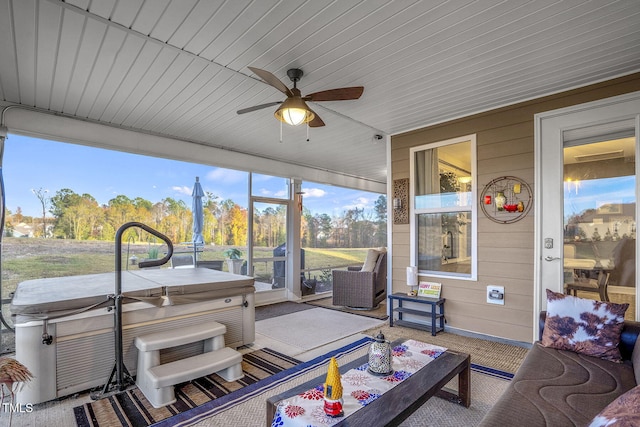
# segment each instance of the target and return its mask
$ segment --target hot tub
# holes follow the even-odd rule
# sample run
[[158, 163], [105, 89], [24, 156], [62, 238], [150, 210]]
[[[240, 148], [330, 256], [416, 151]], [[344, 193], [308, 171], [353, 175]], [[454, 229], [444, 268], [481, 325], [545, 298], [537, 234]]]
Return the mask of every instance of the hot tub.
[[[12, 300], [11, 309], [15, 327], [16, 347], [16, 359], [28, 367], [35, 377], [17, 394], [17, 402], [35, 404], [103, 385], [107, 382], [115, 363], [113, 299], [108, 298], [115, 293], [115, 273], [30, 280], [19, 284]], [[123, 314], [123, 349], [125, 366], [133, 376], [136, 372], [137, 350], [133, 344], [135, 336], [210, 321], [220, 322], [228, 328], [225, 337], [226, 346], [237, 347], [254, 342], [255, 336], [254, 278], [203, 268], [184, 269], [157, 269], [128, 271], [122, 272]], [[171, 348], [161, 354], [162, 363], [202, 353], [204, 344], [198, 343]]]

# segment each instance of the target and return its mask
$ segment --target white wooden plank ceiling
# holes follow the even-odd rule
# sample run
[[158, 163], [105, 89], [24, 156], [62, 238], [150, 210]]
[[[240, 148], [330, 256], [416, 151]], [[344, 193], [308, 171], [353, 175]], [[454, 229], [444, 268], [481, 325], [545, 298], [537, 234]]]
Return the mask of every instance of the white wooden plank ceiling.
[[[386, 183], [386, 146], [373, 135], [393, 134], [634, 72], [640, 71], [640, 9], [637, 0], [536, 0], [480, 1], [294, 0], [0, 0], [0, 98], [4, 103], [19, 104], [76, 117], [301, 164]], [[366, 88], [360, 100], [314, 103], [311, 107], [324, 119], [326, 127], [310, 129], [310, 141], [306, 142], [306, 128], [285, 126], [283, 143], [279, 143], [280, 123], [272, 116], [277, 106], [237, 116], [237, 109], [284, 99], [284, 95], [251, 74], [247, 65], [270, 71], [291, 88], [286, 69], [301, 68], [305, 74], [298, 86], [304, 94], [337, 87], [361, 85]]]

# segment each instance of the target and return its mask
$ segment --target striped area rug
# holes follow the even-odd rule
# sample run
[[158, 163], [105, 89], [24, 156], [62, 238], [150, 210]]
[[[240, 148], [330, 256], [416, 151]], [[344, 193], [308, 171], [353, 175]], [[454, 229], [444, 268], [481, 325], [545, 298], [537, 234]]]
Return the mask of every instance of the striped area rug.
[[75, 421], [79, 427], [145, 426], [153, 424], [209, 402], [228, 396], [239, 390], [253, 386], [265, 379], [300, 364], [300, 361], [267, 348], [259, 350], [243, 355], [242, 367], [245, 375], [242, 379], [232, 382], [228, 382], [216, 374], [200, 378], [196, 380], [176, 386], [176, 403], [160, 408], [154, 408], [147, 400], [138, 388], [133, 388], [125, 392], [96, 401], [91, 402], [74, 408]]
[[[366, 337], [349, 344], [291, 368], [280, 372], [266, 379], [248, 386], [237, 392], [209, 402], [155, 424], [154, 427], [184, 427], [196, 424], [203, 420], [207, 422], [215, 418], [214, 425], [219, 426], [235, 425], [244, 426], [262, 426], [265, 420], [266, 400], [270, 395], [278, 394], [274, 391], [284, 388], [289, 388], [296, 382], [301, 383], [326, 373], [329, 360], [334, 356], [338, 361], [355, 359], [367, 353], [372, 338]], [[256, 410], [249, 410], [241, 409], [241, 414], [227, 418], [224, 416], [240, 408], [245, 408], [247, 404], [251, 406], [256, 405], [260, 408]], [[220, 416], [220, 423], [217, 422]]]

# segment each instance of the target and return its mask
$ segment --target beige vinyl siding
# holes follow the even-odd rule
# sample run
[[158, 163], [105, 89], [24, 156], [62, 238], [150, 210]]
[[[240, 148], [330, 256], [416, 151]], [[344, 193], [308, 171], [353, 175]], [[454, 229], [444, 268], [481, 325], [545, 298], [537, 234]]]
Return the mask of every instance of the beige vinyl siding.
[[[534, 209], [530, 210], [525, 219], [511, 224], [499, 224], [489, 220], [478, 208], [478, 277], [477, 281], [437, 278], [443, 285], [442, 296], [447, 299], [445, 307], [448, 326], [455, 328], [517, 341], [530, 342], [533, 336], [534, 242]], [[640, 90], [640, 73], [538, 99], [397, 135], [391, 137], [391, 179], [409, 178], [409, 148], [471, 134], [477, 135], [477, 178], [474, 184], [478, 194], [488, 182], [499, 176], [511, 175], [524, 179], [535, 193], [534, 170], [534, 114]], [[405, 267], [410, 265], [410, 225], [393, 225], [392, 285], [394, 292], [407, 292]], [[486, 285], [505, 286], [505, 305], [487, 304], [486, 299]]]

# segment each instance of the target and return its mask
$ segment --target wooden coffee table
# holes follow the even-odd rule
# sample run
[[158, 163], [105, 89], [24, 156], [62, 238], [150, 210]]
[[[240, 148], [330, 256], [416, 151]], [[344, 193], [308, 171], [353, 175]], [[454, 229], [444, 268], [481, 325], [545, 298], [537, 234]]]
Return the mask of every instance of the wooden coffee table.
[[[397, 426], [414, 412], [430, 398], [436, 396], [466, 407], [470, 407], [470, 355], [448, 350], [405, 380], [363, 408], [350, 415], [336, 425], [371, 426]], [[326, 378], [326, 373], [316, 378], [303, 384], [272, 397], [267, 400], [267, 426], [271, 426], [277, 406], [279, 402], [322, 384]], [[366, 355], [339, 368], [342, 374], [369, 361]], [[448, 382], [458, 375], [458, 393], [442, 389]], [[406, 340], [400, 340], [392, 344], [397, 345]]]

